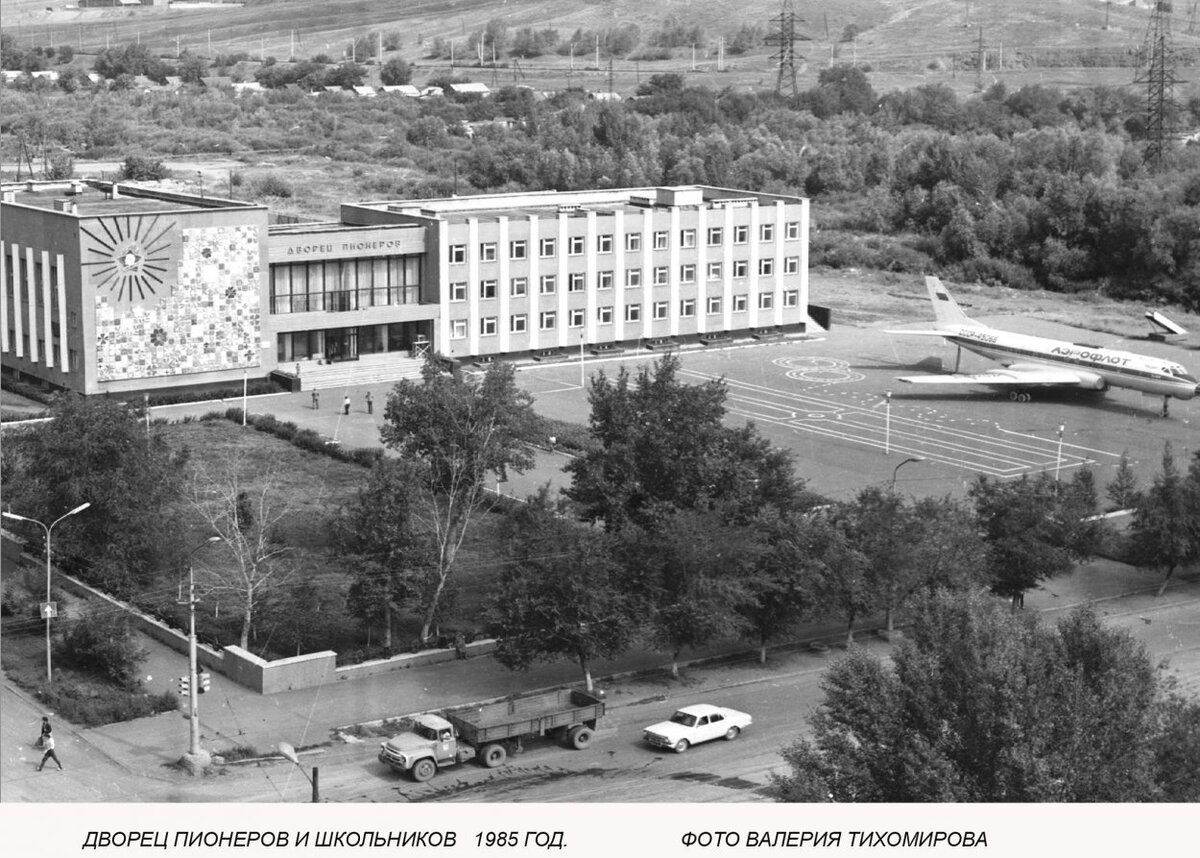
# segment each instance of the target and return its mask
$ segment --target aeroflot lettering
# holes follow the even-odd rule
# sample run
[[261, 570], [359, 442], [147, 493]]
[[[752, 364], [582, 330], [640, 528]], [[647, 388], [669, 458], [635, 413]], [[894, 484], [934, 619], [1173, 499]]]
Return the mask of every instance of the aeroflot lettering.
[[1057, 346], [1050, 350], [1052, 354], [1123, 367], [1129, 363], [1129, 359], [1120, 355], [1108, 354], [1102, 352], [1079, 350], [1061, 346]]

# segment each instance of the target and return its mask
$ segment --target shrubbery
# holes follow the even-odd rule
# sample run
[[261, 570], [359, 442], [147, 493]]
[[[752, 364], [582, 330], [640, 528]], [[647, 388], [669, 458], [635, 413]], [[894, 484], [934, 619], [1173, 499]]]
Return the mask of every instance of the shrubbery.
[[101, 609], [80, 620], [74, 620], [67, 631], [54, 647], [58, 664], [94, 674], [117, 685], [129, 688], [135, 685], [139, 666], [149, 653], [137, 647], [133, 641], [128, 618], [122, 613], [114, 613]]

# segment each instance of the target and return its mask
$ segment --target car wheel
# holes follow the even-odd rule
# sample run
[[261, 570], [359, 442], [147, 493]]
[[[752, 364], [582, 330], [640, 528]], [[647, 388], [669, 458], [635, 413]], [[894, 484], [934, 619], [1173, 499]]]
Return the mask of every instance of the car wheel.
[[736, 740], [740, 733], [740, 727], [733, 726], [728, 729], [724, 735], [724, 739], [728, 741]]
[[414, 780], [420, 782], [424, 782], [429, 780], [436, 774], [437, 766], [433, 760], [426, 758], [417, 762], [411, 769], [411, 773]]
[[568, 735], [568, 742], [571, 747], [578, 750], [583, 750], [590, 746], [593, 735], [592, 731], [586, 726], [580, 725], [571, 729]]
[[501, 744], [490, 744], [483, 749], [482, 756], [482, 760], [486, 768], [494, 768], [500, 766], [505, 762], [507, 755], [506, 749]]
[[675, 752], [681, 754], [687, 751], [691, 744], [685, 739], [680, 739], [674, 746]]

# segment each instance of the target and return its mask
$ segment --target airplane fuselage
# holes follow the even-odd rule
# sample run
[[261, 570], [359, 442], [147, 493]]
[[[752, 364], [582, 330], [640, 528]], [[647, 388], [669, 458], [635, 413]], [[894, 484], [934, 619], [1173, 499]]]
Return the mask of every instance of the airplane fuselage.
[[1197, 396], [1197, 380], [1176, 364], [1144, 355], [1034, 336], [1001, 331], [984, 326], [957, 325], [945, 328], [944, 339], [967, 350], [1005, 365], [1033, 364], [1067, 368], [1079, 374], [1079, 388], [1101, 390], [1111, 386], [1137, 390], [1150, 395], [1166, 396], [1187, 400]]

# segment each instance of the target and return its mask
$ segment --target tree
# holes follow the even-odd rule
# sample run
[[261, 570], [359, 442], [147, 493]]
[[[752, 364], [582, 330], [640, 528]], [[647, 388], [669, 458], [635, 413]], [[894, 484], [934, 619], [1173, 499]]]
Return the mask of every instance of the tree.
[[381, 84], [389, 86], [410, 84], [412, 77], [412, 70], [410, 64], [400, 57], [392, 57], [380, 69]]
[[[118, 596], [132, 595], [171, 557], [179, 526], [171, 506], [180, 488], [179, 470], [187, 456], [173, 454], [157, 432], [147, 432], [142, 411], [104, 397], [81, 397], [63, 393], [51, 400], [49, 421], [18, 436], [5, 438], [6, 457], [10, 456], [13, 479], [5, 481], [5, 502], [13, 512], [48, 523], [86, 501], [92, 505], [86, 512], [65, 521], [55, 532], [53, 546], [58, 556], [69, 558], [84, 576]], [[38, 527], [28, 533], [35, 538], [42, 533]]]
[[412, 488], [422, 481], [423, 469], [418, 463], [386, 457], [376, 463], [366, 484], [339, 514], [333, 529], [336, 548], [343, 557], [353, 579], [348, 596], [351, 609], [368, 627], [382, 626], [384, 647], [391, 651], [394, 616], [400, 605], [414, 594], [415, 584], [413, 576], [429, 565], [429, 540], [418, 526], [417, 497]]
[[511, 513], [509, 525], [512, 529], [506, 541], [508, 560], [500, 587], [490, 607], [490, 629], [497, 642], [496, 659], [510, 669], [526, 669], [535, 661], [570, 657], [580, 665], [588, 691], [593, 689], [591, 665], [597, 658], [613, 659], [627, 650], [637, 629], [635, 600], [624, 585], [622, 568], [613, 555], [611, 536], [558, 514], [549, 504], [546, 490]]
[[137, 686], [139, 667], [149, 653], [138, 646], [132, 634], [128, 617], [122, 612], [102, 608], [84, 617], [71, 621], [68, 629], [54, 645], [55, 657], [59, 665], [98, 675], [126, 688]]
[[223, 553], [232, 561], [226, 565], [215, 564], [198, 570], [198, 582], [206, 594], [229, 597], [234, 601], [241, 621], [239, 645], [248, 651], [252, 626], [258, 608], [271, 591], [285, 584], [295, 569], [284, 557], [290, 548], [280, 540], [279, 527], [291, 514], [291, 508], [280, 499], [278, 466], [272, 465], [251, 475], [248, 463], [240, 457], [215, 470], [199, 462], [193, 467], [190, 488], [191, 508], [205, 524], [204, 533], [219, 535]]
[[1158, 568], [1165, 573], [1157, 594], [1161, 596], [1177, 568], [1200, 557], [1200, 479], [1200, 467], [1194, 462], [1188, 480], [1181, 475], [1175, 463], [1171, 443], [1167, 442], [1164, 447], [1160, 471], [1155, 474], [1152, 485], [1142, 496], [1131, 523], [1131, 538], [1134, 557], [1139, 566]]
[[[1159, 751], [1164, 734], [1179, 738], [1186, 719], [1171, 716], [1169, 690], [1144, 649], [1127, 631], [1105, 628], [1088, 608], [1076, 611], [1049, 628], [1037, 616], [1007, 611], [992, 598], [943, 593], [922, 607], [909, 635], [896, 649], [890, 663], [859, 649], [826, 672], [826, 700], [813, 720], [814, 738], [794, 743], [783, 752], [791, 773], [772, 778], [772, 789], [779, 800], [890, 801], [1147, 801], [1171, 795], [1160, 780]], [[1200, 734], [1184, 738], [1183, 754], [1194, 755], [1200, 747]]]
[[1137, 486], [1137, 478], [1131, 466], [1127, 450], [1122, 452], [1114, 478], [1106, 487], [1106, 495], [1111, 503], [1110, 511], [1133, 509], [1138, 505], [1140, 498], [1140, 493]]
[[380, 435], [386, 447], [421, 465], [420, 482], [413, 487], [418, 493], [417, 519], [431, 533], [434, 557], [423, 601], [422, 640], [428, 639], [455, 566], [455, 559], [474, 516], [491, 502], [484, 486], [490, 475], [503, 477], [509, 468], [520, 473], [534, 462], [527, 442], [534, 437], [535, 416], [530, 395], [516, 386], [514, 367], [501, 361], [491, 364], [481, 382], [443, 373], [433, 358], [426, 363], [420, 383], [404, 379], [389, 394]]

